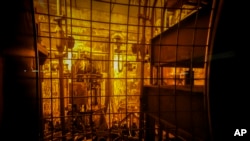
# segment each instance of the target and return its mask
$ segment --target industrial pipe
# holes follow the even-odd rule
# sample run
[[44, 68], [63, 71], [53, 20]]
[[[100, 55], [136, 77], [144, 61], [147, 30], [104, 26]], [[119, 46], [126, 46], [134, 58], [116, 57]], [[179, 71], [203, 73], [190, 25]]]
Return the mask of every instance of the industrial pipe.
[[61, 0], [57, 0], [57, 15], [60, 16], [55, 19], [56, 20], [58, 24], [56, 28], [56, 46], [58, 53], [57, 57], [59, 62], [59, 84], [60, 102], [60, 118], [62, 133], [62, 139], [63, 141], [66, 140], [66, 139], [65, 134], [66, 136], [65, 125], [65, 112], [64, 95], [64, 77], [63, 73], [64, 68], [63, 59], [64, 55], [63, 53], [65, 48], [66, 42], [65, 36], [64, 33], [62, 26], [62, 20], [64, 20], [64, 17], [61, 17]]

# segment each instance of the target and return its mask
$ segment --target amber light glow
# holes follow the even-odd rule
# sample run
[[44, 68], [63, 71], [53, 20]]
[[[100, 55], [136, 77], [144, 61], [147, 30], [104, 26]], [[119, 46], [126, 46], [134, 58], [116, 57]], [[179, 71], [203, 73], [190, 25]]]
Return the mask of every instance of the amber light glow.
[[[151, 122], [159, 120], [158, 118], [151, 121], [149, 117], [158, 112], [163, 118], [174, 117], [173, 113], [169, 114], [165, 108], [172, 108], [175, 102], [173, 93], [168, 94], [169, 90], [165, 90], [161, 93], [160, 89], [170, 89], [183, 88], [182, 90], [190, 90], [189, 88], [203, 87], [205, 83], [205, 72], [203, 66], [193, 67], [193, 63], [191, 57], [197, 56], [203, 53], [205, 46], [194, 48], [189, 44], [184, 47], [178, 47], [178, 51], [172, 43], [177, 40], [172, 36], [163, 41], [160, 40], [166, 35], [160, 35], [194, 12], [196, 8], [190, 5], [179, 6], [185, 10], [177, 9], [175, 10], [167, 9], [163, 12], [164, 6], [159, 1], [154, 3], [143, 1], [140, 3], [136, 1], [105, 1], [89, 0], [63, 1], [59, 0], [55, 1], [46, 1], [34, 0], [36, 11], [36, 20], [39, 26], [39, 34], [40, 44], [48, 50], [49, 54], [45, 62], [41, 67], [43, 72], [43, 77], [41, 95], [44, 130], [44, 138], [50, 139], [56, 136], [60, 136], [70, 138], [82, 136], [89, 139], [100, 132], [114, 139], [113, 135], [117, 133], [119, 137], [123, 128], [129, 129], [134, 138], [139, 139], [139, 130], [145, 132], [146, 121]], [[69, 48], [69, 36], [74, 39], [74, 45]], [[189, 43], [182, 34], [180, 41]], [[178, 64], [172, 62], [178, 59], [184, 61]], [[145, 115], [149, 113], [141, 110], [151, 110], [152, 114]], [[169, 95], [169, 97], [156, 97], [161, 95]], [[165, 104], [165, 107], [159, 106], [158, 103]], [[146, 102], [155, 102], [150, 105], [146, 104]], [[188, 106], [180, 104], [181, 107], [188, 107]], [[63, 65], [59, 62], [63, 59]], [[182, 103], [187, 104], [189, 100]], [[188, 39], [192, 39], [190, 34]], [[146, 7], [148, 3], [150, 8]], [[175, 92], [183, 93], [177, 90]], [[150, 97], [145, 98], [145, 95]], [[164, 131], [164, 136], [167, 136]]]

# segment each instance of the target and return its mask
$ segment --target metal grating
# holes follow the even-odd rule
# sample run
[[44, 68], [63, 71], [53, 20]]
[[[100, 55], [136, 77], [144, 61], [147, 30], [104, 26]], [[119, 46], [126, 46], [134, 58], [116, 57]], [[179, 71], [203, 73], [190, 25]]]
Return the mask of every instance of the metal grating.
[[[34, 0], [35, 13], [38, 35], [38, 47], [48, 54], [39, 55], [39, 59], [44, 61], [39, 65], [40, 83], [40, 99], [42, 136], [40, 140], [107, 140], [111, 141], [124, 140], [170, 140], [174, 139], [185, 140], [205, 140], [209, 137], [206, 98], [204, 91], [206, 83], [206, 52], [208, 48], [210, 25], [210, 16], [213, 10], [212, 1], [164, 0], [130, 0], [126, 1], [120, 0], [56, 0]], [[205, 11], [205, 16], [201, 13]]]

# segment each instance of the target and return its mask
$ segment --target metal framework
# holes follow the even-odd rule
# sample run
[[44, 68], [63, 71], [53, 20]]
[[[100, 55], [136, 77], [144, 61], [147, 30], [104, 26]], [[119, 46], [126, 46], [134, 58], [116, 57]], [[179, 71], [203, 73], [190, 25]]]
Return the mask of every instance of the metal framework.
[[[49, 52], [45, 59], [41, 56], [38, 58], [46, 61], [40, 65], [40, 92], [42, 136], [40, 140], [108, 140], [112, 141], [121, 140], [169, 140], [176, 138], [185, 140], [189, 139], [193, 140], [198, 138], [204, 141], [207, 136], [207, 132], [201, 135], [197, 130], [207, 131], [209, 124], [201, 124], [201, 122], [207, 123], [206, 95], [204, 92], [206, 63], [205, 58], [208, 45], [210, 26], [210, 14], [213, 9], [210, 5], [211, 1], [165, 0], [130, 0], [126, 1], [120, 0], [55, 0], [34, 0], [35, 13], [38, 35], [38, 46]], [[199, 28], [200, 9], [207, 9], [209, 18], [205, 20], [207, 25], [202, 25], [204, 29]], [[197, 67], [197, 56], [203, 58]], [[174, 61], [166, 57], [170, 54], [175, 57]], [[195, 117], [201, 118], [198, 123], [193, 121]], [[197, 40], [206, 40], [202, 44], [196, 43]], [[184, 44], [187, 37], [190, 44]], [[184, 60], [180, 60], [179, 56], [184, 56]], [[200, 34], [200, 29], [206, 32]], [[193, 24], [186, 27], [186, 23]]]

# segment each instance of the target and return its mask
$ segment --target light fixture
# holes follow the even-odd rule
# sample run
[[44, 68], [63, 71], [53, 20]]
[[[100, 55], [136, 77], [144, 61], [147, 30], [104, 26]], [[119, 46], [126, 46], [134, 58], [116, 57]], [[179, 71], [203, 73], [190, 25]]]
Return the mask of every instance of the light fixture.
[[118, 59], [117, 63], [118, 61], [118, 72], [122, 72], [123, 70], [123, 65], [121, 61], [120, 63], [121, 59], [120, 56], [121, 52], [122, 52], [120, 48], [121, 48], [122, 44], [122, 40], [123, 40], [120, 34], [117, 34], [114, 38], [116, 46], [117, 47], [114, 52], [117, 53]]

